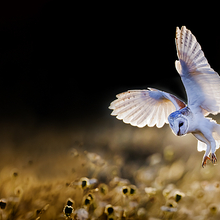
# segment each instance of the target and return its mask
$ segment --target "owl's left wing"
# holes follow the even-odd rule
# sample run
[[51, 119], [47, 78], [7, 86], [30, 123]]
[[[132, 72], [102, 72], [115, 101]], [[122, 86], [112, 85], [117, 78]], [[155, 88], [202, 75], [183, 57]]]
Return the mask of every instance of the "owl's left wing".
[[220, 78], [218, 74], [211, 68], [202, 50], [200, 45], [197, 41], [195, 36], [184, 26], [180, 30], [177, 26], [176, 33], [176, 43], [177, 53], [179, 60], [175, 62], [176, 68], [181, 77], [181, 78], [186, 90], [188, 101], [188, 106], [191, 108], [201, 108], [202, 112], [206, 115], [210, 113], [217, 114], [220, 110]]
[[155, 89], [149, 88], [149, 90], [131, 90], [117, 95], [117, 99], [110, 104], [109, 108], [113, 110], [112, 115], [117, 116], [118, 119], [137, 127], [143, 127], [147, 125], [151, 127], [155, 125], [159, 128], [163, 126], [166, 123], [168, 123], [168, 117], [173, 111], [178, 110], [186, 106], [184, 102], [179, 99], [175, 96], [165, 92]]

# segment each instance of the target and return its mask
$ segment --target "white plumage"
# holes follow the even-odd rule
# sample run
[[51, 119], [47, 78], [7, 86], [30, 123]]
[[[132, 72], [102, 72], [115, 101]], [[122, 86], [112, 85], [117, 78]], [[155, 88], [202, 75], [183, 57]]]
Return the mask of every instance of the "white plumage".
[[[179, 136], [191, 133], [198, 139], [198, 143], [197, 147], [198, 151], [205, 150], [202, 166], [206, 165], [207, 159], [210, 159], [214, 164], [217, 160], [215, 154], [216, 149], [219, 148], [220, 140], [220, 126], [214, 120], [204, 117], [211, 113], [216, 114], [220, 112], [220, 77], [210, 66], [201, 48], [194, 35], [184, 25], [180, 30], [177, 26], [176, 33], [176, 47], [179, 60], [174, 63], [184, 85], [187, 95], [188, 105], [173, 95], [156, 89], [150, 88], [146, 90], [132, 90], [116, 95], [117, 99], [111, 103], [109, 108], [113, 110], [111, 114], [116, 116], [119, 119], [134, 126], [143, 127], [147, 125], [151, 127], [155, 125], [160, 129], [165, 123], [169, 123], [173, 133]], [[211, 151], [211, 160], [209, 157]]]
[[211, 68], [201, 49], [201, 47], [192, 33], [184, 27], [183, 26], [181, 30], [177, 27], [176, 34], [176, 41], [177, 53], [179, 60], [175, 62], [176, 68], [181, 77], [183, 83], [185, 87], [188, 99], [188, 105], [193, 105], [196, 107], [200, 107], [207, 111], [207, 113], [217, 114], [220, 110], [220, 78], [218, 74]]
[[[176, 102], [177, 98], [176, 97], [165, 92], [160, 91], [155, 89], [150, 89], [148, 90], [131, 90], [127, 92], [117, 95], [118, 99], [112, 102], [110, 108], [113, 109], [112, 115], [117, 115], [117, 119], [122, 119], [125, 123], [129, 123], [134, 126], [143, 127], [147, 125], [151, 127], [155, 125], [159, 128], [163, 126], [165, 122], [168, 123], [168, 116], [176, 109], [180, 109]], [[183, 103], [184, 107], [186, 105]]]

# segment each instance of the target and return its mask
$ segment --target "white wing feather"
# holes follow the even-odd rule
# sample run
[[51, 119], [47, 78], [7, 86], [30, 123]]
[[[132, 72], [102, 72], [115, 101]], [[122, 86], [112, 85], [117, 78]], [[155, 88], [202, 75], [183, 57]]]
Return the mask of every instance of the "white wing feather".
[[183, 83], [185, 87], [188, 99], [188, 106], [192, 108], [195, 107], [200, 107], [207, 116], [207, 113], [217, 114], [220, 110], [220, 78], [218, 74], [211, 68], [207, 61], [201, 48], [194, 35], [184, 26], [180, 30], [177, 26], [176, 33], [176, 43], [177, 53], [179, 60], [175, 62], [176, 68], [181, 77]]
[[207, 145], [205, 143], [198, 140], [197, 147], [197, 149], [200, 153], [202, 151], [206, 151], [207, 147]]
[[163, 126], [166, 123], [168, 123], [168, 116], [174, 111], [182, 108], [186, 106], [184, 102], [183, 102], [173, 95], [156, 89], [152, 89], [146, 90], [131, 90], [117, 95], [117, 99], [111, 103], [109, 108], [114, 111], [110, 114], [117, 116], [118, 119], [122, 120], [126, 123], [130, 123], [131, 125], [139, 127], [143, 127], [147, 125], [151, 127], [155, 125], [159, 128]]
[[[202, 151], [206, 151], [207, 147], [207, 145], [205, 143], [198, 140], [197, 147], [197, 149], [200, 153]], [[216, 144], [216, 150], [219, 149], [220, 141], [220, 140], [215, 140]]]

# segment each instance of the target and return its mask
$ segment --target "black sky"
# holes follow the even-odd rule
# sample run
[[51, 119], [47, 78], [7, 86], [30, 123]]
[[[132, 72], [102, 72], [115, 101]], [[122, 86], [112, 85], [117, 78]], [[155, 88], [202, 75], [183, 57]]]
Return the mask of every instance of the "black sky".
[[158, 7], [156, 3], [148, 6], [144, 5], [123, 5], [106, 3], [102, 5], [81, 4], [73, 5], [72, 1], [35, 0], [31, 1], [17, 1], [13, 4], [9, 3], [1, 7], [0, 20], [0, 34], [1, 38], [0, 49], [0, 119], [33, 117], [42, 120], [50, 119], [55, 120], [72, 120], [82, 118], [96, 117], [108, 115], [110, 112], [107, 108], [110, 102], [114, 99], [116, 94], [128, 89], [152, 87], [156, 86], [165, 90], [173, 92], [184, 99], [185, 95], [180, 80], [174, 66], [174, 62], [177, 58], [174, 39], [176, 26], [186, 25], [198, 39], [210, 64], [216, 71], [220, 73], [220, 50], [219, 35], [216, 31], [216, 19], [210, 22], [204, 18], [192, 18], [187, 20], [183, 18], [178, 19], [178, 13], [167, 5]]

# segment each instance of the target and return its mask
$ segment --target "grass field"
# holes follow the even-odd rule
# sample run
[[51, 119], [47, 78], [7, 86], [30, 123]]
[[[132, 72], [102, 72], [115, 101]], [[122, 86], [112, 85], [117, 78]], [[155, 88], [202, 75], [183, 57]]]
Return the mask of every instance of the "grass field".
[[1, 152], [0, 169], [0, 219], [38, 219], [42, 220], [47, 219], [142, 219], [156, 220], [161, 219], [220, 219], [220, 178], [219, 165], [208, 162], [204, 169], [201, 165], [203, 152], [196, 152], [197, 140], [191, 135], [176, 138], [167, 125], [163, 129], [151, 128], [136, 128], [121, 122], [112, 117], [108, 118], [73, 124], [66, 126], [60, 126], [56, 124], [40, 124], [34, 121], [26, 124], [16, 123], [2, 123], [0, 127], [0, 148]]

